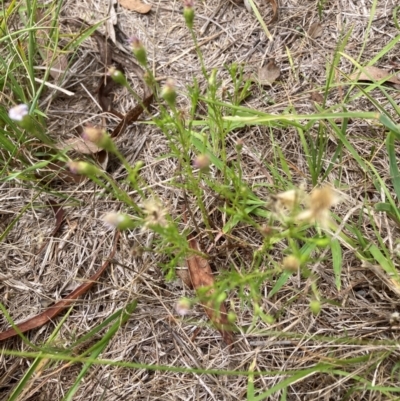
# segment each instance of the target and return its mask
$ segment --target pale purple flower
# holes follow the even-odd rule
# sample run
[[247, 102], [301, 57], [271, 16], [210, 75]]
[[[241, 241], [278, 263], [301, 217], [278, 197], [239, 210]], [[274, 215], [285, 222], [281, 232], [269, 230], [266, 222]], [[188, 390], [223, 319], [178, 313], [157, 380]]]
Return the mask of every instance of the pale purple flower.
[[190, 312], [191, 304], [190, 300], [186, 298], [182, 298], [176, 303], [175, 308], [176, 312], [180, 315], [183, 316], [187, 315]]
[[9, 114], [10, 119], [15, 121], [19, 121], [19, 122], [23, 120], [25, 116], [27, 116], [29, 112], [29, 108], [28, 105], [24, 104], [20, 104], [16, 106], [15, 106], [10, 109], [8, 114]]
[[206, 170], [210, 165], [210, 158], [205, 154], [199, 154], [193, 161], [193, 165], [194, 167], [202, 170]]

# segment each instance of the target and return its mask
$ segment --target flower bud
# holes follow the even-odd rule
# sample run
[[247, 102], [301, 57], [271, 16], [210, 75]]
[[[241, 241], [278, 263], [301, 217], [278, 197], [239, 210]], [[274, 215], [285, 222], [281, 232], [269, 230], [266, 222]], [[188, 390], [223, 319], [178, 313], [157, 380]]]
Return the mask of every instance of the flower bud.
[[176, 303], [175, 308], [176, 311], [179, 315], [184, 316], [188, 314], [191, 308], [191, 301], [187, 298], [182, 298]]
[[310, 308], [311, 312], [315, 315], [318, 315], [320, 313], [321, 309], [321, 305], [320, 301], [316, 300], [312, 300], [310, 303]]
[[290, 255], [286, 257], [282, 260], [283, 269], [289, 272], [293, 272], [295, 273], [299, 270], [300, 266], [300, 260], [296, 257], [294, 255]]
[[260, 233], [265, 237], [271, 237], [274, 233], [274, 229], [270, 226], [265, 224], [260, 227]]
[[87, 141], [93, 142], [95, 144], [99, 147], [108, 151], [113, 152], [115, 149], [115, 145], [112, 139], [108, 133], [104, 130], [93, 126], [86, 126], [82, 134], [82, 138]]
[[229, 323], [233, 323], [237, 320], [237, 316], [233, 311], [229, 311], [227, 315], [227, 319]]
[[122, 72], [118, 70], [114, 67], [110, 67], [108, 71], [108, 75], [113, 79], [113, 81], [122, 86], [127, 86], [127, 81], [125, 76]]
[[175, 81], [171, 79], [167, 79], [166, 83], [161, 93], [162, 98], [166, 101], [171, 108], [174, 108], [176, 103], [177, 94], [175, 88]]
[[130, 43], [132, 47], [132, 50], [138, 62], [144, 67], [147, 65], [147, 56], [146, 51], [142, 43], [138, 37], [134, 36], [130, 39]]
[[193, 161], [193, 166], [203, 171], [208, 169], [208, 168], [210, 165], [210, 161], [209, 157], [205, 154], [200, 154], [202, 155], [198, 155]]
[[8, 114], [10, 119], [16, 122], [19, 126], [27, 131], [38, 139], [42, 142], [49, 145], [53, 145], [53, 141], [46, 134], [44, 130], [40, 125], [29, 113], [29, 109], [28, 105], [24, 104], [20, 104], [10, 109]]
[[212, 71], [208, 80], [208, 82], [211, 87], [215, 87], [216, 83], [217, 69], [214, 68]]
[[239, 138], [236, 143], [235, 148], [238, 153], [240, 153], [243, 148], [244, 142], [244, 140], [240, 138]]
[[90, 177], [99, 175], [101, 172], [97, 167], [89, 163], [81, 161], [70, 161], [67, 163], [68, 167], [73, 174], [84, 175]]
[[194, 17], [195, 15], [193, 6], [194, 4], [192, 0], [184, 0], [184, 8], [183, 13], [186, 25], [187, 25], [189, 29], [193, 29]]
[[115, 212], [110, 212], [103, 217], [103, 221], [107, 224], [106, 225], [113, 229], [124, 230], [134, 228], [134, 223], [132, 219], [128, 216], [124, 214]]

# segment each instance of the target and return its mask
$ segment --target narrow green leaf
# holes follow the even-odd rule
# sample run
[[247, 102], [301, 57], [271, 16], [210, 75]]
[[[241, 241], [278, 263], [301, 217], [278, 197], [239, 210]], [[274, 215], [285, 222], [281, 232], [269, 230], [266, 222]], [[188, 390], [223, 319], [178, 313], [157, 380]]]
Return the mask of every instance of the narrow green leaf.
[[[103, 351], [107, 346], [112, 338], [117, 332], [120, 327], [128, 320], [131, 314], [135, 310], [137, 305], [137, 301], [135, 300], [124, 309], [126, 310], [123, 311], [120, 319], [114, 323], [100, 341], [99, 341], [87, 351], [83, 354], [89, 354], [90, 352], [90, 357], [96, 359]], [[92, 362], [86, 362], [82, 368], [81, 371], [75, 381], [75, 382], [66, 395], [62, 400], [68, 401], [72, 401], [75, 394], [79, 387], [79, 385], [82, 380], [90, 367], [92, 366]]]
[[400, 200], [400, 174], [397, 163], [397, 158], [396, 154], [394, 133], [392, 132], [388, 134], [386, 142], [387, 149], [389, 157], [390, 174], [392, 179], [393, 184], [397, 197], [398, 200]]
[[396, 136], [396, 138], [400, 140], [400, 126], [395, 124], [386, 114], [381, 114], [379, 117], [379, 121], [387, 128]]
[[333, 272], [334, 270], [336, 288], [339, 290], [341, 289], [341, 282], [342, 260], [342, 250], [339, 242], [337, 239], [333, 239], [330, 244], [331, 248], [332, 256]]
[[274, 286], [268, 294], [268, 298], [270, 298], [278, 292], [286, 283], [289, 278], [290, 277], [294, 274], [293, 273], [288, 271], [284, 271], [281, 275], [277, 281]]
[[375, 244], [371, 244], [368, 248], [368, 251], [371, 253], [375, 260], [391, 278], [395, 277], [398, 281], [399, 279], [399, 275], [396, 268], [395, 267], [391, 261], [391, 260], [387, 258]]

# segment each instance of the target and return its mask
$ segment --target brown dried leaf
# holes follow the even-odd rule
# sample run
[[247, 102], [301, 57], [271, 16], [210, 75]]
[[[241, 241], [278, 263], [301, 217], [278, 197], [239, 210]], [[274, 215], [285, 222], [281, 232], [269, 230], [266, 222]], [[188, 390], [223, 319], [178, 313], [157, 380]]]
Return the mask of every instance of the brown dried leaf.
[[148, 4], [143, 3], [139, 0], [119, 0], [119, 4], [123, 7], [129, 10], [144, 14], [148, 13], [151, 10], [152, 6]]
[[50, 74], [53, 79], [57, 82], [62, 77], [67, 69], [68, 65], [68, 60], [64, 54], [58, 53], [54, 58], [54, 53], [48, 48], [46, 48], [44, 54], [44, 64], [50, 68]]
[[[214, 283], [213, 275], [209, 264], [206, 259], [198, 255], [192, 255], [187, 260], [188, 267], [192, 284], [194, 289], [197, 290], [203, 287], [212, 287]], [[207, 315], [221, 334], [226, 344], [231, 346], [233, 342], [233, 337], [230, 329], [230, 325], [227, 319], [227, 314], [225, 305], [222, 303], [218, 311], [217, 311], [213, 302], [208, 299], [203, 301], [202, 304]], [[189, 247], [194, 250], [199, 252], [200, 251], [196, 240], [190, 238], [189, 243]], [[215, 291], [211, 288], [206, 294], [207, 298]]]
[[389, 71], [372, 66], [363, 67], [363, 71], [357, 72], [350, 75], [350, 79], [358, 81], [379, 81], [383, 79], [387, 78], [386, 81], [395, 84], [400, 84], [400, 77], [399, 79], [400, 74], [393, 74]]
[[323, 26], [318, 22], [316, 22], [311, 25], [308, 31], [308, 35], [313, 39], [315, 39], [321, 36], [323, 32]]
[[272, 23], [278, 20], [279, 14], [279, 7], [278, 0], [268, 0], [271, 5], [273, 11], [273, 15], [271, 19], [268, 24]]
[[60, 228], [65, 216], [65, 211], [58, 203], [51, 200], [47, 200], [49, 201], [47, 202], [54, 212], [56, 224], [50, 236], [55, 236]]
[[191, 280], [189, 271], [187, 270], [177, 269], [176, 272], [176, 274], [182, 281], [189, 289], [193, 289], [193, 285]]
[[75, 137], [77, 138], [73, 138], [66, 140], [64, 145], [57, 145], [57, 147], [61, 149], [65, 148], [65, 146], [79, 153], [84, 154], [90, 154], [92, 155], [97, 153], [101, 151], [102, 149], [92, 142], [85, 140], [81, 137]]
[[264, 66], [258, 69], [258, 82], [262, 85], [272, 85], [280, 75], [280, 70], [273, 60], [271, 60]]
[[73, 301], [85, 293], [97, 282], [99, 278], [106, 269], [112, 260], [117, 249], [117, 245], [120, 234], [117, 231], [114, 241], [113, 247], [109, 256], [100, 268], [85, 282], [65, 297], [41, 313], [23, 322], [16, 325], [18, 332], [13, 328], [10, 328], [0, 333], [0, 341], [16, 336], [20, 333], [24, 333], [28, 331], [42, 326], [52, 320], [73, 303]]

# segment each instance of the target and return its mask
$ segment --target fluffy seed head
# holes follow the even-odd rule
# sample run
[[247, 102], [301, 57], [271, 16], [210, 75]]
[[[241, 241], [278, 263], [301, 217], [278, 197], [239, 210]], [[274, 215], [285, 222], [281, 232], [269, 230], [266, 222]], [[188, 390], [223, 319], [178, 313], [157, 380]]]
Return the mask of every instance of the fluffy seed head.
[[165, 218], [167, 214], [167, 210], [163, 208], [161, 204], [158, 200], [154, 199], [149, 199], [143, 203], [143, 209], [146, 215], [145, 220], [144, 228], [151, 228], [157, 226], [165, 227], [169, 224]]
[[297, 216], [297, 220], [302, 221], [308, 221], [310, 222], [315, 221], [324, 226], [328, 225], [330, 209], [339, 202], [339, 198], [332, 188], [326, 186], [321, 188], [315, 189], [311, 194], [308, 201], [309, 206], [305, 211], [301, 213]]
[[284, 258], [282, 262], [283, 269], [290, 272], [296, 272], [299, 270], [300, 266], [300, 260], [296, 257], [293, 255], [289, 255]]

